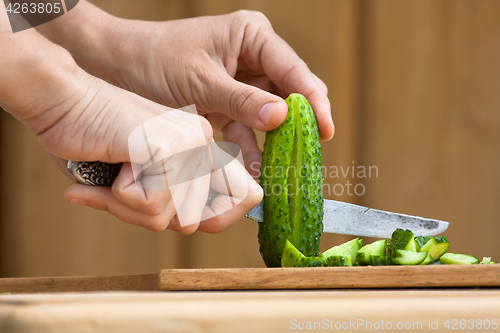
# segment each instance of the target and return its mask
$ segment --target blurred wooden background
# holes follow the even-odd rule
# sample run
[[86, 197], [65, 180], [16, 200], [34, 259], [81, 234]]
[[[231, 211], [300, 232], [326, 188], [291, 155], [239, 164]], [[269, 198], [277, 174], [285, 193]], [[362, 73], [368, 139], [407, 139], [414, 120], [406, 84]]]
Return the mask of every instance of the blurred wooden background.
[[[328, 85], [337, 132], [334, 139], [324, 145], [324, 164], [330, 171], [334, 167], [377, 166], [379, 175], [368, 179], [355, 177], [326, 178], [325, 197], [366, 205], [377, 208], [451, 221], [446, 235], [452, 240], [451, 251], [468, 253], [479, 257], [490, 255], [500, 261], [500, 88], [500, 2], [496, 0], [403, 0], [358, 1], [349, 0], [93, 0], [95, 4], [117, 16], [149, 20], [166, 20], [197, 16], [222, 14], [241, 9], [259, 10], [268, 16], [275, 29]], [[220, 235], [195, 234], [184, 236], [169, 232], [155, 233], [125, 224], [105, 213], [67, 205], [62, 198], [68, 182], [52, 165], [34, 137], [7, 114], [0, 112], [0, 277], [145, 273], [156, 272], [163, 268], [194, 267], [263, 267], [258, 249], [256, 224], [246, 219]], [[326, 235], [323, 241], [323, 249], [345, 241], [349, 236]], [[361, 196], [347, 194], [346, 181], [364, 186], [365, 193]]]

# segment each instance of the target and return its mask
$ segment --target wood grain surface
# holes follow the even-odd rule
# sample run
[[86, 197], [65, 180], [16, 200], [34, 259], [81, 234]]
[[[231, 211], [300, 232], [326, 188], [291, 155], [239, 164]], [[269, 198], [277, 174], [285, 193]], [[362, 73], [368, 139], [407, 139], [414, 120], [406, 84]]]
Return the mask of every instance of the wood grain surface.
[[55, 292], [112, 291], [116, 290], [125, 291], [153, 291], [158, 290], [158, 274], [143, 274], [141, 275], [105, 276], [60, 277], [42, 278], [6, 278], [0, 279], [0, 293], [28, 293]]
[[[390, 322], [393, 332], [401, 322], [399, 331], [409, 332], [448, 331], [444, 327], [447, 320], [454, 320], [463, 320], [470, 324], [470, 319], [484, 323], [488, 320], [490, 331], [493, 318], [498, 322], [500, 305], [500, 290], [410, 290], [386, 291], [321, 290], [313, 291], [163, 292], [150, 293], [124, 292], [42, 295], [16, 295], [0, 296], [0, 332], [19, 333], [23, 332], [52, 333], [82, 333], [86, 332], [101, 333], [118, 332], [123, 333], [154, 332], [211, 333], [277, 333], [294, 331], [339, 331], [358, 332], [389, 331], [380, 327], [382, 322], [386, 328]], [[316, 329], [298, 329], [298, 323], [314, 325]], [[318, 323], [325, 322], [334, 327], [319, 329]], [[429, 330], [429, 323], [439, 324], [439, 329]], [[467, 329], [466, 332], [483, 332], [484, 329]], [[349, 323], [359, 321], [360, 325], [353, 328]], [[337, 328], [345, 322], [344, 329]]]
[[270, 290], [333, 289], [398, 288], [468, 287], [500, 287], [500, 265], [434, 265], [430, 266], [338, 267], [303, 268], [231, 268], [209, 269], [177, 269], [163, 270], [158, 274], [127, 275], [119, 276], [88, 276], [32, 278], [8, 278], [0, 279], [0, 293], [41, 293], [64, 292], [101, 291], [180, 291], [209, 290]]
[[476, 287], [481, 286], [500, 287], [500, 265], [432, 265], [430, 266], [394, 266], [338, 267], [300, 268], [253, 268], [231, 269], [194, 269], [164, 270], [160, 272], [158, 284], [160, 290], [236, 290], [281, 289], [327, 289], [350, 288], [401, 288], [430, 287]]

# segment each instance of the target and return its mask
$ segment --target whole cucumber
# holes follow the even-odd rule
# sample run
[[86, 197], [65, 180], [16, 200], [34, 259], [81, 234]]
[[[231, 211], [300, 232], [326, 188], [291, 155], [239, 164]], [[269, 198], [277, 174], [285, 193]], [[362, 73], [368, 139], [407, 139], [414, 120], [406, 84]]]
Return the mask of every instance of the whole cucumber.
[[264, 148], [260, 182], [264, 190], [264, 222], [260, 223], [258, 237], [260, 245], [260, 251], [265, 263], [269, 267], [281, 267], [281, 258], [287, 238], [305, 257], [315, 257], [319, 255], [321, 237], [323, 230], [323, 197], [322, 152], [317, 122], [313, 111], [305, 97], [299, 94], [291, 94], [286, 100], [288, 107], [288, 113], [286, 119], [278, 128], [267, 133]]

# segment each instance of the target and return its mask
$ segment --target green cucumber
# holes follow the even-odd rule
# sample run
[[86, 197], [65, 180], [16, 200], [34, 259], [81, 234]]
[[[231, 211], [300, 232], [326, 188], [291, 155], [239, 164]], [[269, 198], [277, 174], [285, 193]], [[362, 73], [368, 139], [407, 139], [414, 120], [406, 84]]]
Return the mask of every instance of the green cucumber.
[[418, 265], [427, 265], [432, 263], [433, 261], [433, 260], [432, 256], [428, 253], [426, 257], [423, 262], [422, 262]]
[[344, 256], [338, 255], [334, 255], [327, 257], [323, 262], [324, 266], [343, 266], [348, 267], [353, 266], [352, 259], [353, 258], [349, 255]]
[[449, 243], [448, 239], [444, 236], [437, 236], [439, 237], [434, 237], [438, 243], [442, 243], [447, 242]]
[[353, 266], [356, 256], [357, 252], [362, 248], [362, 239], [356, 238], [352, 240], [342, 244], [338, 246], [335, 246], [322, 253], [320, 257], [324, 259], [324, 264], [327, 266]]
[[393, 233], [390, 241], [388, 244], [388, 248], [390, 257], [394, 257], [398, 256], [397, 251], [398, 250], [404, 250], [408, 244], [414, 237], [413, 233], [409, 230], [405, 230], [398, 228]]
[[481, 260], [480, 264], [495, 264], [498, 262], [491, 261], [491, 257], [483, 257], [482, 262]]
[[433, 262], [438, 260], [443, 255], [448, 251], [450, 244], [446, 238], [441, 236], [442, 237], [436, 237], [430, 236], [426, 237], [427, 241], [420, 249], [421, 252], [427, 252], [432, 258]]
[[358, 238], [356, 238], [352, 240], [331, 248], [321, 254], [321, 257], [325, 259], [331, 256], [350, 256], [352, 259], [357, 257], [356, 256], [357, 252], [362, 248], [363, 244], [362, 245], [362, 240]]
[[432, 238], [434, 237], [432, 236], [417, 236], [419, 237], [415, 237], [415, 240], [420, 247], [421, 248]]
[[414, 236], [412, 236], [412, 237], [407, 244], [404, 249], [408, 251], [416, 252], [420, 252], [420, 247], [418, 243], [416, 241]]
[[323, 259], [319, 257], [306, 257], [298, 250], [287, 240], [284, 249], [281, 260], [281, 267], [316, 267], [323, 266]]
[[370, 266], [381, 266], [394, 265], [394, 262], [387, 256], [383, 256], [371, 255], [368, 261]]
[[472, 256], [463, 254], [449, 253], [445, 253], [445, 254], [441, 256], [440, 261], [441, 264], [478, 264], [479, 262], [480, 261], [476, 258]]
[[260, 251], [265, 263], [269, 267], [279, 267], [281, 263], [281, 258], [287, 238], [305, 257], [318, 257], [323, 227], [323, 199], [322, 190], [323, 184], [321, 147], [317, 122], [313, 110], [305, 98], [298, 94], [292, 94], [286, 100], [288, 107], [288, 113], [284, 122], [277, 128], [267, 133], [264, 146], [263, 159], [261, 170], [260, 183], [264, 190], [264, 222], [259, 223], [258, 237], [260, 246]]
[[417, 265], [421, 263], [425, 260], [427, 256], [427, 252], [416, 252], [398, 249], [396, 251], [395, 249], [394, 257], [390, 258], [397, 264], [402, 265]]
[[366, 245], [359, 250], [356, 255], [356, 262], [360, 265], [372, 265], [371, 260], [370, 262], [370, 257], [375, 256], [381, 257], [386, 255], [387, 247], [387, 239], [382, 239]]

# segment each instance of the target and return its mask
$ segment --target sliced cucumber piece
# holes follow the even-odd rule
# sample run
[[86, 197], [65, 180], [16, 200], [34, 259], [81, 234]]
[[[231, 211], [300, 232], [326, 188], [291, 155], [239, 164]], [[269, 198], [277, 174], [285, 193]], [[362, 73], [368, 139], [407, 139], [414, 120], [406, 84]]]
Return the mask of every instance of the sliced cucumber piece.
[[394, 261], [393, 263], [390, 258], [384, 255], [385, 256], [379, 256], [373, 255], [369, 257], [369, 264], [373, 266], [381, 266], [394, 265]]
[[445, 254], [441, 256], [440, 261], [441, 264], [475, 264], [480, 263], [478, 259], [472, 256], [463, 254], [449, 253], [445, 253]]
[[420, 248], [419, 244], [415, 241], [415, 237], [413, 235], [412, 237], [404, 249], [405, 250], [415, 252], [420, 252]]
[[431, 255], [433, 262], [439, 260], [440, 257], [448, 251], [450, 244], [445, 237], [440, 237], [436, 238], [432, 236], [428, 236], [430, 237], [425, 237], [429, 240], [421, 247], [420, 251], [423, 252], [427, 252]]
[[359, 249], [356, 255], [356, 262], [360, 265], [372, 265], [370, 261], [370, 256], [376, 256], [380, 257], [386, 255], [387, 247], [387, 239], [382, 239], [366, 245]]
[[451, 244], [447, 242], [445, 243], [439, 243], [432, 248], [428, 250], [428, 252], [431, 256], [433, 261], [438, 261], [441, 257], [443, 255], [448, 251], [450, 245]]
[[325, 259], [331, 256], [350, 256], [352, 260], [352, 258], [356, 258], [356, 253], [362, 248], [363, 244], [361, 239], [357, 238], [337, 246], [335, 246], [322, 253], [320, 257]]
[[418, 265], [427, 265], [432, 263], [433, 261], [432, 256], [428, 253], [426, 257], [423, 262], [422, 262]]
[[397, 249], [395, 252], [396, 256], [390, 259], [392, 259], [396, 264], [403, 265], [417, 265], [423, 262], [426, 258], [428, 253], [426, 252], [416, 252], [404, 250]]
[[287, 240], [286, 241], [284, 249], [281, 259], [281, 267], [317, 267], [323, 265], [323, 259], [319, 257], [306, 257]]
[[480, 264], [495, 264], [498, 262], [491, 261], [491, 257], [483, 257], [482, 262], [481, 260]]
[[352, 259], [353, 258], [349, 255], [343, 256], [337, 255], [333, 255], [328, 257], [323, 261], [323, 265], [326, 266], [343, 266], [348, 267], [353, 266]]
[[434, 236], [417, 236], [419, 237], [415, 237], [415, 240], [421, 248], [429, 241], [429, 239], [433, 237]]
[[404, 250], [408, 244], [413, 238], [413, 233], [409, 230], [405, 230], [398, 228], [393, 233], [390, 241], [388, 244], [389, 253], [391, 257], [397, 257], [397, 250]]
[[421, 251], [423, 252], [427, 251], [432, 248], [439, 243], [437, 241], [433, 236], [429, 236], [428, 239], [428, 241], [422, 246], [421, 247]]
[[448, 239], [444, 236], [437, 236], [439, 237], [434, 237], [438, 243], [442, 243], [447, 242], [449, 243]]
[[302, 267], [319, 267], [323, 266], [323, 259], [319, 257], [305, 257], [302, 261], [303, 264]]

